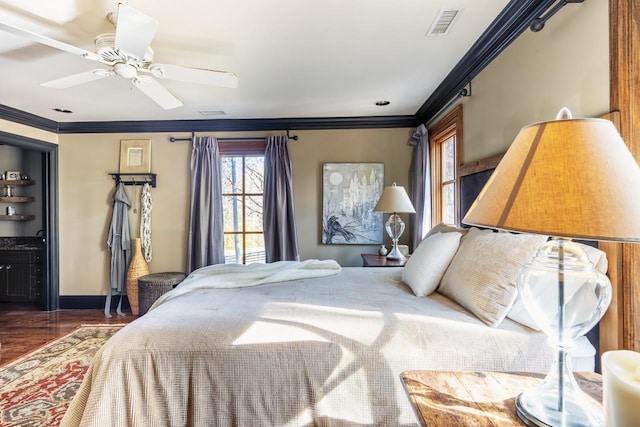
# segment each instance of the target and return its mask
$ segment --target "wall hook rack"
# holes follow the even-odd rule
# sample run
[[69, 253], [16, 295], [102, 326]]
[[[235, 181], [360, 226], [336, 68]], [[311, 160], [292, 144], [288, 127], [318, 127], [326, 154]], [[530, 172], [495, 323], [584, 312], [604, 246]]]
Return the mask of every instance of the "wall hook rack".
[[150, 184], [152, 188], [156, 188], [157, 174], [153, 173], [109, 173], [117, 185], [121, 182], [125, 185], [139, 185]]

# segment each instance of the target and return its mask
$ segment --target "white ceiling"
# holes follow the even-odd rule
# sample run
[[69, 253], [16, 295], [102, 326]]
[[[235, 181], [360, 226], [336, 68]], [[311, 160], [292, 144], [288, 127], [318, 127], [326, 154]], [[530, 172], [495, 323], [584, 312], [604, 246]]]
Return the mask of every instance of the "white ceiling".
[[[99, 63], [0, 31], [0, 104], [59, 122], [153, 120], [388, 116], [414, 114], [481, 34], [505, 6], [507, 0], [172, 0], [130, 0], [125, 3], [160, 22], [152, 44], [155, 62], [234, 72], [239, 76], [239, 88], [230, 89], [162, 79], [161, 83], [184, 103], [183, 107], [165, 111], [124, 79], [115, 76], [65, 89], [42, 87], [40, 83], [101, 67]], [[117, 10], [118, 0], [0, 0], [0, 21], [91, 51], [96, 34], [115, 31], [105, 15]], [[440, 8], [458, 8], [463, 9], [448, 35], [437, 37], [425, 35]], [[225, 111], [225, 116], [203, 116], [199, 111]], [[382, 108], [373, 104], [380, 100], [388, 100], [391, 104]], [[72, 114], [55, 112], [56, 107], [72, 110]]]

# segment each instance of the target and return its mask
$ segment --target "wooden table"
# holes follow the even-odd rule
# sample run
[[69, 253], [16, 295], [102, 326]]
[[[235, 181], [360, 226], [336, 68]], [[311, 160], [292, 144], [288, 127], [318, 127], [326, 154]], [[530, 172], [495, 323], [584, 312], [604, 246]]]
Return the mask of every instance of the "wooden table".
[[[427, 371], [406, 371], [401, 374], [403, 385], [406, 390], [419, 423], [423, 427], [445, 427], [468, 426], [487, 427], [526, 426], [516, 415], [515, 398], [520, 392], [535, 387], [547, 374], [484, 372], [449, 372]], [[579, 386], [594, 400], [593, 404], [601, 407], [602, 393], [601, 375], [588, 372], [575, 374]]]
[[366, 253], [362, 253], [361, 256], [363, 260], [363, 267], [404, 267], [408, 258], [408, 255], [405, 259], [399, 260], [386, 259], [386, 256], [381, 256], [377, 254]]

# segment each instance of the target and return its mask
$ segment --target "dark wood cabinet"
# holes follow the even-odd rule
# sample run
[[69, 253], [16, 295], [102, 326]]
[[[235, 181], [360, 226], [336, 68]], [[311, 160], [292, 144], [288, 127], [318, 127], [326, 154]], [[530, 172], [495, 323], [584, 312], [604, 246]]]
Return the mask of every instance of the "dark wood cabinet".
[[43, 262], [42, 251], [36, 250], [0, 250], [0, 301], [5, 302], [36, 302], [40, 301], [42, 289]]

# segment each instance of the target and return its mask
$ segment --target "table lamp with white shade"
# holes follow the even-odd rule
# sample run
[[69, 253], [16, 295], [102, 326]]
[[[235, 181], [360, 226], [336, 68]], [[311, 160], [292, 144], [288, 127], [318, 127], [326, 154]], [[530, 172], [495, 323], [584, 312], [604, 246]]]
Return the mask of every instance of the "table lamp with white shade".
[[589, 402], [587, 396], [579, 389], [570, 368], [570, 360], [568, 356], [577, 338], [585, 334], [600, 320], [611, 300], [611, 288], [608, 278], [595, 270], [581, 248], [569, 239], [640, 242], [640, 168], [612, 123], [602, 119], [572, 119], [569, 111], [563, 108], [555, 121], [542, 122], [523, 127], [462, 221], [466, 224], [515, 232], [526, 232], [547, 235], [553, 238], [540, 248], [533, 260], [521, 269], [517, 279], [518, 291], [528, 311], [556, 348], [557, 354], [549, 373], [539, 387], [525, 391], [516, 398], [517, 415], [529, 426], [587, 426], [604, 425], [602, 410]]
[[398, 241], [405, 228], [405, 224], [397, 213], [415, 213], [415, 210], [403, 186], [397, 186], [395, 181], [392, 186], [386, 186], [374, 209], [375, 212], [392, 213], [385, 224], [385, 228], [393, 243], [392, 250], [386, 255], [387, 259], [398, 260], [406, 259], [398, 248]]

